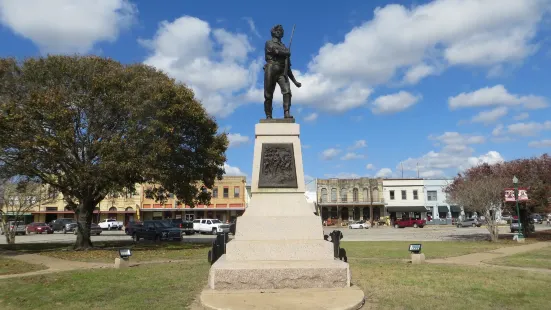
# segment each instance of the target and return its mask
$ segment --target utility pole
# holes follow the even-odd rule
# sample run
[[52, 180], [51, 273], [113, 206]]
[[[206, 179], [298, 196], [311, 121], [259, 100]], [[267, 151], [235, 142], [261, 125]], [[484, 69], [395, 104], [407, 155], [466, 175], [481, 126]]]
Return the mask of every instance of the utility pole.
[[372, 183], [373, 179], [371, 177], [369, 180], [369, 187], [370, 205], [370, 223], [372, 228], [373, 226], [373, 216], [374, 218], [373, 209], [373, 190]]
[[403, 164], [401, 161], [400, 165], [401, 163], [401, 171], [402, 179], [404, 177], [403, 168]]

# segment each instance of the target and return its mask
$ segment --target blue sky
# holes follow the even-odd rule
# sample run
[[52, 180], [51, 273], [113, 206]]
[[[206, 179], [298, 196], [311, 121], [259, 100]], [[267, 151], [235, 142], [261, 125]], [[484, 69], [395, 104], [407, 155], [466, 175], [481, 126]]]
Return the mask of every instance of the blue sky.
[[[292, 49], [293, 69], [303, 88], [293, 88], [293, 113], [300, 126], [306, 178], [377, 176], [400, 177], [404, 168], [404, 177], [416, 177], [418, 167], [421, 177], [453, 176], [459, 171], [476, 164], [538, 155], [551, 150], [550, 77], [551, 43], [550, 0], [540, 0], [331, 1], [283, 1], [269, 7], [260, 1], [225, 1], [35, 0], [0, 0], [0, 56], [28, 57], [56, 53], [95, 54], [114, 58], [124, 63], [143, 62], [157, 67], [190, 86], [207, 109], [230, 135], [231, 145], [228, 151], [227, 174], [251, 174], [255, 123], [264, 116], [262, 90], [263, 45], [270, 37], [270, 27], [281, 23], [287, 32], [283, 42], [288, 43], [292, 25], [297, 24]], [[282, 117], [281, 94], [274, 101], [274, 117]]]

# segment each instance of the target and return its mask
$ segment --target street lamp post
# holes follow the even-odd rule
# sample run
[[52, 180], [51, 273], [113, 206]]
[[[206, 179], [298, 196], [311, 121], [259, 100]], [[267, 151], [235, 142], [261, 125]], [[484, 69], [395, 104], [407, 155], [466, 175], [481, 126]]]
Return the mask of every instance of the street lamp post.
[[523, 239], [524, 237], [522, 231], [521, 217], [520, 214], [518, 196], [518, 179], [515, 175], [513, 178], [513, 183], [515, 186], [515, 196], [516, 208], [518, 219], [518, 231], [519, 229], [518, 236], [518, 240]]

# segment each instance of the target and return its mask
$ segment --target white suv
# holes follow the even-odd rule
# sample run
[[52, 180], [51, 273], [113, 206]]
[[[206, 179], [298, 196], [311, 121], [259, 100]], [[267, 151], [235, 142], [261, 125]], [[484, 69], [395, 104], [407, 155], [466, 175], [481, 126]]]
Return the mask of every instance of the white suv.
[[195, 232], [204, 233], [211, 233], [213, 234], [225, 232], [229, 232], [230, 228], [230, 226], [231, 225], [222, 223], [220, 220], [216, 219], [197, 219], [193, 221], [193, 228]]

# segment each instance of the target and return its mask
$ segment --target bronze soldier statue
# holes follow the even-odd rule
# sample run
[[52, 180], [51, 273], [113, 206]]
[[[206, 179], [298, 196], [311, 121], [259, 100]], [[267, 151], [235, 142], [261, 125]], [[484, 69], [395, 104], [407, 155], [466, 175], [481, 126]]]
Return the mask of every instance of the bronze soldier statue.
[[265, 45], [265, 57], [266, 63], [264, 67], [264, 106], [266, 119], [272, 119], [272, 101], [276, 83], [279, 84], [283, 98], [284, 118], [293, 118], [290, 113], [291, 101], [291, 92], [289, 79], [294, 83], [296, 87], [301, 87], [301, 83], [297, 82], [290, 68], [290, 58], [291, 54], [290, 50], [281, 42], [284, 32], [282, 25], [277, 25], [271, 28], [272, 39], [267, 41]]

